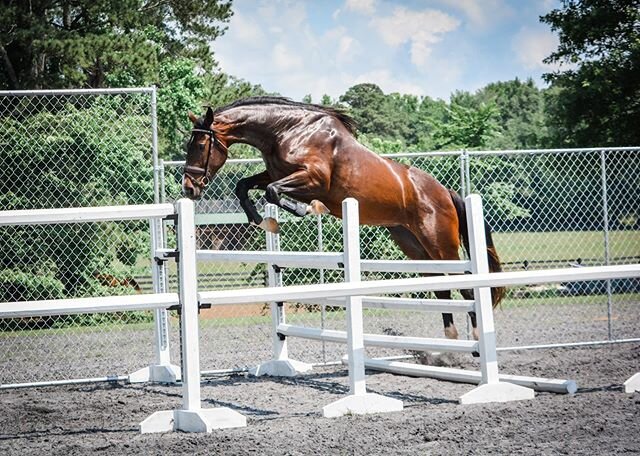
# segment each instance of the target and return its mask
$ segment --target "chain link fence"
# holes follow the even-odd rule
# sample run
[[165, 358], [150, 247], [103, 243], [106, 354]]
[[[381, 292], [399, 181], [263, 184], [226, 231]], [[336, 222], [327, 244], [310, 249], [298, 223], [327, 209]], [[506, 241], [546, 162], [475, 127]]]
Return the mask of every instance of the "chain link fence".
[[[558, 267], [631, 263], [640, 261], [640, 148], [615, 148], [610, 149], [511, 151], [471, 151], [389, 155], [393, 159], [422, 169], [433, 175], [446, 186], [467, 194], [474, 192], [482, 195], [487, 219], [494, 232], [494, 239], [505, 270], [538, 269]], [[637, 279], [510, 288], [506, 301], [495, 312], [499, 346], [505, 349], [546, 345], [566, 345], [606, 341], [618, 341], [640, 337], [640, 283]], [[212, 182], [198, 205], [201, 248], [253, 250], [264, 248], [264, 234], [248, 224], [232, 191], [237, 180], [264, 170], [261, 160], [230, 160]], [[221, 359], [235, 359], [235, 366], [221, 366], [212, 357], [206, 365], [209, 369], [237, 368], [254, 364], [270, 356], [270, 315], [266, 306], [244, 306], [203, 311], [203, 347], [214, 346]], [[296, 218], [282, 212], [280, 247], [285, 251], [342, 251], [341, 223], [330, 216]], [[439, 316], [428, 313], [404, 312], [368, 309], [364, 329], [369, 332], [442, 337], [442, 323]], [[218, 264], [200, 262], [200, 289], [242, 286], [265, 281], [265, 266]], [[342, 309], [316, 305], [293, 303], [288, 308], [288, 321], [307, 326], [344, 329], [344, 313]], [[402, 255], [383, 228], [362, 226], [361, 231], [361, 257], [373, 259], [403, 259]], [[293, 339], [289, 345], [290, 356], [309, 362], [326, 362], [338, 360], [344, 351], [341, 346]], [[342, 272], [291, 268], [284, 271], [284, 284], [327, 283], [342, 281]], [[181, 178], [181, 162], [164, 163], [166, 181], [177, 184]], [[365, 273], [364, 280], [407, 277], [396, 273]], [[470, 338], [470, 325], [457, 317], [457, 327]], [[370, 355], [399, 355], [378, 350], [369, 350]], [[259, 209], [265, 204], [259, 192], [255, 194]], [[179, 194], [167, 192], [163, 197], [173, 201]]]
[[[0, 210], [98, 206], [153, 203], [155, 194], [153, 158], [155, 146], [155, 89], [133, 89], [0, 92]], [[111, 222], [99, 223], [0, 227], [0, 302], [85, 297], [152, 292], [150, 264], [150, 230], [148, 222]], [[118, 376], [149, 365], [153, 356], [153, 312], [125, 312], [121, 313], [0, 320], [0, 384]]]
[[[487, 218], [494, 230], [494, 239], [506, 270], [638, 262], [640, 255], [640, 168], [640, 148], [612, 149], [395, 154], [391, 158], [430, 172], [447, 187], [482, 194]], [[155, 89], [129, 89], [120, 91], [0, 92], [0, 210], [131, 204], [173, 201], [180, 196], [181, 162], [156, 163]], [[0, 301], [13, 301], [152, 292], [149, 226], [141, 221], [0, 228]], [[0, 321], [0, 384], [95, 378], [116, 378], [150, 364], [153, 357], [153, 312], [130, 313]], [[495, 311], [499, 345], [505, 348], [538, 345], [620, 340], [640, 337], [640, 289], [636, 280], [510, 289], [505, 303]], [[271, 317], [267, 306], [219, 307], [201, 310], [202, 366], [207, 370], [245, 368], [271, 357]], [[265, 250], [265, 233], [248, 224], [232, 191], [237, 180], [264, 170], [262, 160], [229, 160], [197, 204], [198, 248], [230, 250]], [[341, 222], [329, 216], [297, 218], [281, 212], [281, 249], [287, 251], [341, 251], [342, 245]], [[377, 310], [366, 310], [366, 332], [441, 337], [441, 317], [428, 313]], [[265, 285], [267, 269], [260, 265], [199, 262], [199, 286], [201, 290]], [[287, 311], [289, 323], [344, 330], [344, 309], [289, 302]], [[372, 259], [403, 259], [383, 227], [361, 227], [361, 256]], [[309, 362], [337, 361], [343, 354], [342, 346], [294, 339], [289, 343], [290, 356]], [[342, 282], [342, 272], [333, 270], [285, 269], [284, 284]], [[174, 315], [171, 320], [170, 345], [172, 362], [179, 363], [178, 326]], [[365, 273], [364, 280], [402, 277], [394, 273]], [[169, 292], [176, 289], [175, 271], [169, 263]], [[469, 329], [460, 315], [455, 318], [462, 337]], [[175, 245], [171, 224], [166, 226], [168, 246]], [[399, 353], [376, 350], [369, 355], [395, 355]], [[256, 192], [258, 207], [262, 210], [265, 200]]]

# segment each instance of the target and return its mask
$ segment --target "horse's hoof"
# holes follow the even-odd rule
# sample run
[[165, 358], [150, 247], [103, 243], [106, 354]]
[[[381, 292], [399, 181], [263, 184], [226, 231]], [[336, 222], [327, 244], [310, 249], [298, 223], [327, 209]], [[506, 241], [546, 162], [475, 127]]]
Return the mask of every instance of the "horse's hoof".
[[445, 337], [449, 339], [458, 339], [458, 332], [455, 326], [451, 325], [444, 328]]
[[329, 209], [327, 208], [325, 204], [318, 200], [312, 200], [310, 204], [308, 205], [307, 209], [307, 213], [315, 215], [319, 215], [328, 214], [330, 213]]
[[258, 226], [266, 231], [274, 234], [278, 234], [280, 231], [280, 227], [278, 223], [274, 218], [268, 217], [263, 219], [261, 223]]

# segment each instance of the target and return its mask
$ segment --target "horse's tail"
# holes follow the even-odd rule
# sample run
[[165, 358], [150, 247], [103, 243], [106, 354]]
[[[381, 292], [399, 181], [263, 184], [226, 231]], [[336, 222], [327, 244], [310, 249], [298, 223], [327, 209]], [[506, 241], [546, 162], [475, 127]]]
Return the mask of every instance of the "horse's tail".
[[[449, 190], [455, 207], [459, 222], [459, 232], [465, 249], [469, 255], [469, 238], [468, 229], [466, 221], [466, 212], [464, 200], [456, 191]], [[502, 266], [493, 241], [490, 227], [486, 220], [484, 220], [487, 249], [488, 264], [490, 272], [502, 272]], [[496, 307], [502, 300], [506, 293], [505, 287], [492, 287], [491, 291], [493, 307]]]

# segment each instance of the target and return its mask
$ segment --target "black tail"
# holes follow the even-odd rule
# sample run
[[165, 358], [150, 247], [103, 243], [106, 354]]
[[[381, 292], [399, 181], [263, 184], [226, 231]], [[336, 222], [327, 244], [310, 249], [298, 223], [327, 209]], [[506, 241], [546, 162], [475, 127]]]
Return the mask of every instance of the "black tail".
[[[469, 255], [469, 239], [466, 215], [465, 203], [461, 196], [455, 191], [449, 190], [455, 207], [459, 222], [459, 231], [465, 250]], [[502, 267], [492, 237], [490, 225], [484, 220], [485, 227], [488, 263], [490, 272], [502, 272]], [[496, 307], [502, 300], [506, 293], [505, 287], [492, 287], [491, 290], [493, 307]]]

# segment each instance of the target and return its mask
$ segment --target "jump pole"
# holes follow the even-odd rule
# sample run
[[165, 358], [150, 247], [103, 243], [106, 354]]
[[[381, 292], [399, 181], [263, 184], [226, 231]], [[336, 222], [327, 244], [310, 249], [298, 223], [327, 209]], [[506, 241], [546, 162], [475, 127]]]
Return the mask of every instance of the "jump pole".
[[197, 273], [194, 204], [192, 200], [180, 199], [176, 204], [177, 216], [177, 239], [179, 255], [179, 293], [182, 310], [181, 314], [182, 324], [182, 361], [183, 405], [181, 409], [156, 412], [140, 423], [140, 433], [150, 433], [174, 431], [193, 432], [210, 432], [214, 429], [241, 427], [246, 426], [246, 418], [237, 412], [225, 407], [210, 409], [201, 409], [200, 382], [199, 346]]
[[[480, 384], [482, 380], [481, 372], [462, 369], [417, 364], [405, 362], [380, 359], [365, 359], [365, 365], [367, 369], [414, 377], [421, 377], [434, 378], [440, 380], [473, 384]], [[498, 378], [500, 382], [504, 382], [511, 383], [533, 389], [534, 391], [558, 393], [559, 394], [574, 394], [577, 390], [577, 385], [575, 381], [571, 380], [558, 379], [534, 377], [505, 374], [499, 374]]]

